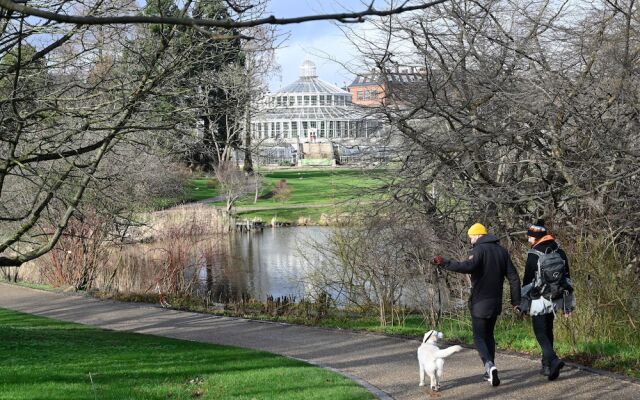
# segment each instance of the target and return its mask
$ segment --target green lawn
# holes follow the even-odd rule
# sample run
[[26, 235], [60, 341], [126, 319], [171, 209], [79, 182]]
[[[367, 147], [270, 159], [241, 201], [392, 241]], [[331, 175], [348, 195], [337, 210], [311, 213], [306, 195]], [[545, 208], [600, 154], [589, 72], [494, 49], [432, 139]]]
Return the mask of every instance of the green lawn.
[[198, 201], [218, 196], [219, 192], [217, 181], [215, 179], [207, 177], [191, 178], [185, 184], [184, 194], [178, 197], [160, 197], [152, 199], [152, 208], [156, 210], [174, 206], [182, 203]]
[[195, 399], [372, 399], [371, 394], [353, 382], [337, 374], [300, 362], [263, 352], [128, 333], [103, 330], [0, 309], [0, 399]]
[[[318, 223], [322, 214], [331, 215], [342, 212], [348, 202], [355, 199], [372, 201], [376, 198], [368, 190], [380, 184], [375, 175], [383, 173], [379, 171], [366, 171], [351, 169], [327, 169], [302, 170], [298, 169], [275, 170], [263, 172], [264, 180], [258, 203], [253, 203], [253, 197], [249, 196], [237, 203], [237, 212], [240, 217], [249, 219], [260, 218], [267, 223], [275, 216], [281, 221], [295, 223], [302, 217], [308, 218], [314, 223]], [[278, 201], [270, 195], [278, 182], [284, 178], [292, 190], [290, 198], [285, 201]], [[224, 202], [219, 202], [215, 205], [224, 205]]]
[[188, 199], [194, 201], [203, 200], [209, 198], [215, 197], [219, 195], [217, 183], [215, 179], [203, 177], [201, 178], [195, 178], [190, 180], [188, 184]]
[[[374, 178], [371, 171], [365, 171], [349, 169], [323, 169], [319, 170], [285, 170], [268, 172], [264, 174], [263, 195], [269, 193], [281, 179], [285, 179], [292, 190], [291, 198], [284, 203], [288, 205], [307, 204], [336, 204], [357, 197], [367, 189], [373, 188], [378, 182]], [[257, 205], [279, 204], [276, 200], [272, 199], [260, 199]]]
[[[244, 219], [259, 218], [266, 222], [270, 222], [274, 216], [280, 221], [296, 224], [300, 218], [308, 218], [312, 224], [322, 223], [321, 216], [340, 214], [344, 211], [346, 203], [354, 199], [374, 201], [375, 195], [367, 191], [380, 184], [376, 177], [385, 171], [367, 171], [337, 168], [309, 169], [288, 168], [262, 171], [263, 183], [258, 202], [254, 203], [253, 194], [247, 196], [236, 203], [237, 214]], [[154, 198], [154, 209], [161, 209], [181, 203], [204, 200], [221, 195], [216, 178], [204, 176], [188, 180], [185, 195], [179, 198]], [[285, 201], [277, 201], [271, 193], [281, 179], [285, 179], [292, 190], [290, 198]], [[213, 203], [218, 206], [226, 206], [225, 201]]]
[[[262, 171], [263, 183], [258, 202], [254, 204], [252, 194], [237, 203], [238, 206], [247, 206], [264, 208], [313, 204], [317, 205], [326, 204], [337, 204], [357, 197], [368, 189], [375, 187], [379, 183], [376, 179], [383, 171], [367, 171], [352, 169], [336, 169], [332, 168], [316, 169], [291, 169], [270, 170]], [[211, 177], [200, 177], [191, 179], [187, 183], [187, 196], [182, 200], [195, 201], [215, 197], [221, 194], [216, 179]], [[281, 179], [285, 179], [292, 190], [291, 196], [286, 202], [280, 202], [269, 195]], [[224, 205], [224, 202], [217, 202], [216, 205]]]

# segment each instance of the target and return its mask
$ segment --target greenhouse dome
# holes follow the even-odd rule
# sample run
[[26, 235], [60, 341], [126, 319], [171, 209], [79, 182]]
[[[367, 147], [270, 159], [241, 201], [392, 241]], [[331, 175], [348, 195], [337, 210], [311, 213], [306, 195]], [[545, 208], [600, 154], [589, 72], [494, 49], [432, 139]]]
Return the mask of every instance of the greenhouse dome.
[[300, 75], [297, 80], [274, 93], [267, 94], [261, 103], [259, 111], [252, 120], [251, 127], [252, 136], [256, 139], [268, 142], [291, 143], [348, 141], [375, 137], [380, 129], [380, 122], [374, 118], [367, 116], [367, 110], [351, 103], [351, 93], [318, 78], [314, 62], [307, 60], [299, 67]]

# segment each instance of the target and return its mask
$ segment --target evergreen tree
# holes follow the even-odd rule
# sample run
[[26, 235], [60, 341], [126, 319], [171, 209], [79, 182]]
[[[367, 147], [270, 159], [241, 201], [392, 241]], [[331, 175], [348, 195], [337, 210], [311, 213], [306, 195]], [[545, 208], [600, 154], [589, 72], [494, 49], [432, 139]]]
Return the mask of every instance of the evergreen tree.
[[[228, 147], [235, 149], [241, 145], [241, 138], [236, 130], [239, 123], [238, 119], [242, 113], [240, 109], [244, 100], [238, 97], [238, 91], [231, 85], [225, 85], [219, 79], [211, 80], [212, 76], [221, 74], [224, 69], [229, 66], [242, 67], [244, 63], [244, 57], [241, 50], [241, 43], [237, 31], [208, 28], [195, 31], [192, 38], [196, 43], [201, 43], [201, 47], [194, 55], [191, 74], [201, 96], [201, 101], [199, 118], [201, 122], [203, 135], [201, 149], [195, 153], [195, 160], [202, 168], [216, 167], [222, 159], [230, 155]], [[194, 10], [194, 18], [223, 19], [229, 18], [229, 11], [225, 2], [220, 0], [212, 1], [199, 0], [196, 4]], [[227, 36], [229, 40], [215, 40], [214, 37]]]
[[[244, 58], [241, 49], [242, 44], [237, 31], [218, 28], [207, 28], [179, 27], [178, 37], [173, 40], [176, 44], [172, 49], [175, 59], [180, 61], [183, 70], [174, 81], [170, 90], [165, 90], [155, 100], [154, 109], [161, 111], [157, 115], [172, 118], [164, 122], [176, 126], [174, 141], [165, 136], [162, 143], [168, 150], [182, 152], [185, 162], [201, 169], [210, 170], [214, 168], [220, 163], [221, 159], [230, 157], [230, 150], [238, 148], [241, 144], [239, 129], [242, 123], [241, 117], [244, 113], [243, 99], [238, 96], [238, 91], [224, 79], [230, 74], [235, 73], [243, 66]], [[231, 18], [227, 4], [221, 0], [197, 0], [190, 10], [190, 18], [224, 20]], [[148, 15], [178, 16], [180, 9], [174, 0], [160, 0], [148, 3], [143, 12]], [[169, 26], [160, 24], [148, 27], [148, 43], [153, 46], [168, 32]], [[134, 54], [138, 57], [142, 54], [150, 54], [152, 49], [147, 48]], [[194, 139], [194, 130], [198, 130], [198, 137]]]

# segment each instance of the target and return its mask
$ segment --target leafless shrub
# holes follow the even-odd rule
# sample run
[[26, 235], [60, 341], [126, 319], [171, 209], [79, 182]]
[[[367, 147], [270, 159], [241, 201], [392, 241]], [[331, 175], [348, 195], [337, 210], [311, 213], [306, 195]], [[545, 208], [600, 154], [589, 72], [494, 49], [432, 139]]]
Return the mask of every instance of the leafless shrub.
[[97, 213], [71, 222], [68, 235], [63, 236], [54, 250], [45, 257], [35, 261], [24, 272], [33, 280], [57, 286], [72, 286], [77, 290], [95, 289], [106, 292], [141, 293], [160, 295], [188, 296], [197, 289], [199, 277], [198, 269], [214, 263], [213, 259], [225, 251], [223, 244], [227, 233], [226, 225], [220, 221], [219, 214], [215, 208], [200, 204], [194, 204], [152, 213], [146, 220], [147, 224], [129, 229], [127, 241], [123, 242], [113, 234], [113, 221], [102, 220]]
[[5, 268], [0, 268], [0, 270], [2, 274], [3, 279], [10, 282], [17, 282], [18, 280], [19, 273], [20, 271], [18, 267], [3, 267]]
[[593, 341], [606, 342], [614, 341], [631, 345], [637, 344], [637, 331], [640, 327], [640, 298], [636, 295], [640, 287], [640, 279], [631, 262], [633, 254], [605, 235], [592, 235], [588, 234], [573, 238], [565, 247], [572, 258], [570, 262], [571, 274], [577, 298], [578, 310], [570, 319], [560, 319], [560, 337], [575, 347], [576, 343]]
[[220, 189], [226, 200], [226, 213], [231, 214], [236, 202], [241, 198], [257, 192], [259, 189], [261, 180], [259, 175], [249, 174], [241, 170], [232, 161], [227, 161], [219, 164], [215, 169], [215, 175], [219, 183]]
[[330, 236], [328, 246], [318, 246], [316, 250], [323, 256], [307, 279], [307, 284], [316, 292], [333, 294], [348, 307], [355, 306], [366, 312], [374, 308], [382, 325], [401, 323], [407, 307], [422, 312], [426, 319], [435, 324], [442, 312], [452, 309], [449, 300], [451, 288], [461, 282], [454, 277], [439, 276], [429, 262], [434, 253], [434, 233], [424, 226], [415, 223], [407, 223], [397, 218], [392, 214], [358, 220], [347, 227], [339, 228]]
[[290, 199], [292, 194], [293, 190], [286, 180], [287, 179], [281, 179], [276, 185], [273, 190], [273, 195], [274, 199], [281, 202], [285, 202]]
[[84, 214], [82, 218], [72, 220], [65, 233], [52, 251], [48, 253], [41, 272], [48, 283], [56, 287], [72, 286], [76, 290], [85, 290], [94, 288], [98, 270], [105, 262], [108, 254], [109, 236], [108, 230], [111, 225], [108, 221], [96, 214]]

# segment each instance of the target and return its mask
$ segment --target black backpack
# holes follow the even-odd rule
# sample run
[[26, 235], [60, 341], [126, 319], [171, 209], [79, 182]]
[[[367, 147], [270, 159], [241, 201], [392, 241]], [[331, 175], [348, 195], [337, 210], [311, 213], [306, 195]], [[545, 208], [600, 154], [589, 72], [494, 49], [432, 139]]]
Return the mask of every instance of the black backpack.
[[556, 299], [562, 296], [565, 290], [565, 275], [566, 273], [565, 262], [561, 256], [557, 251], [546, 253], [533, 249], [527, 252], [538, 256], [538, 268], [533, 286], [539, 294], [547, 298]]

